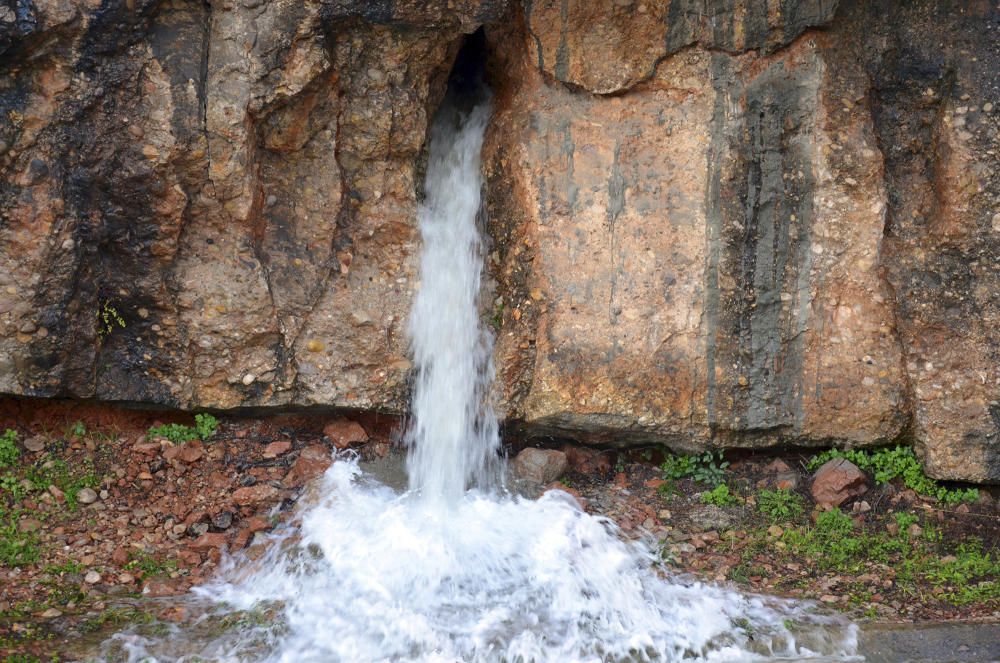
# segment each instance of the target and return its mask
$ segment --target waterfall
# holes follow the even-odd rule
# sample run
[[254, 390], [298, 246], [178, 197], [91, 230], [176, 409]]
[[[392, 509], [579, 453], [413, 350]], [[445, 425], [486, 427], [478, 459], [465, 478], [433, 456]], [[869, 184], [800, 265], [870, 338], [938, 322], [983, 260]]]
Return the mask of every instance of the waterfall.
[[481, 193], [480, 153], [490, 110], [486, 93], [470, 110], [463, 110], [454, 90], [439, 113], [431, 131], [425, 189], [426, 199], [419, 211], [419, 226], [423, 243], [420, 266], [420, 286], [411, 311], [409, 327], [417, 376], [412, 403], [413, 421], [405, 437], [409, 451], [407, 463], [411, 488], [427, 498], [453, 501], [471, 484], [484, 486], [490, 477], [486, 474], [499, 445], [496, 417], [484, 399], [493, 376], [491, 339], [479, 319], [478, 302], [483, 261], [482, 241], [477, 224]]
[[406, 433], [410, 490], [396, 491], [364, 473], [353, 455], [340, 454], [310, 496], [302, 499], [289, 526], [275, 536], [261, 559], [233, 557], [214, 581], [195, 590], [188, 612], [197, 616], [185, 624], [135, 628], [115, 635], [102, 645], [101, 656], [110, 661], [259, 661], [296, 663], [451, 662], [588, 663], [695, 660], [711, 661], [784, 660], [853, 660], [857, 631], [843, 619], [815, 612], [808, 604], [748, 595], [686, 579], [664, 577], [652, 548], [625, 539], [611, 520], [586, 513], [566, 492], [550, 491], [533, 501], [491, 489], [498, 446], [497, 424], [485, 398], [492, 375], [490, 338], [480, 323], [477, 305], [484, 250], [476, 220], [480, 204], [480, 151], [489, 114], [488, 94], [450, 95], [432, 128], [424, 201], [418, 216], [423, 243], [420, 288], [414, 302], [409, 326], [416, 369], [412, 422]]

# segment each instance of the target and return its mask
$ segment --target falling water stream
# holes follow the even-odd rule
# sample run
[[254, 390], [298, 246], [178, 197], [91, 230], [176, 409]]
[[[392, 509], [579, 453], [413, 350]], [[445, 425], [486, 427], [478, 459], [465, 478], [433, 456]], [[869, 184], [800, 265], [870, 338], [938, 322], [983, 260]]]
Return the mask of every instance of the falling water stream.
[[452, 96], [438, 114], [431, 137], [425, 201], [419, 214], [422, 237], [421, 284], [409, 322], [416, 368], [412, 423], [407, 432], [409, 490], [392, 489], [363, 472], [354, 458], [339, 456], [311, 495], [301, 500], [293, 526], [277, 536], [261, 559], [231, 558], [215, 581], [194, 591], [198, 617], [192, 623], [120, 632], [102, 644], [102, 658], [127, 661], [438, 662], [479, 661], [542, 663], [702, 660], [854, 660], [856, 629], [841, 618], [823, 615], [807, 604], [749, 595], [659, 573], [654, 554], [642, 544], [625, 540], [610, 520], [583, 512], [569, 495], [553, 490], [534, 501], [506, 493], [499, 478], [497, 423], [484, 398], [492, 376], [490, 337], [479, 323], [478, 301], [483, 249], [476, 218], [480, 207], [480, 151], [490, 110], [486, 92], [480, 91], [473, 106]]

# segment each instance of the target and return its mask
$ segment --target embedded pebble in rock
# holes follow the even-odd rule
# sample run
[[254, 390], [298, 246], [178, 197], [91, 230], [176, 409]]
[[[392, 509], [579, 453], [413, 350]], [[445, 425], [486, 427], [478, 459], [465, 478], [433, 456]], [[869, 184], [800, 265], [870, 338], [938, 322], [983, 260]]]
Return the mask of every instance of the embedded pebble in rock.
[[95, 503], [98, 499], [98, 493], [89, 487], [86, 487], [79, 490], [76, 494], [76, 499], [80, 504], [89, 505]]
[[815, 472], [811, 487], [811, 492], [816, 503], [822, 506], [838, 507], [845, 502], [851, 499], [865, 494], [869, 488], [868, 479], [864, 472], [848, 460], [841, 458], [834, 458], [823, 465]]
[[515, 458], [512, 465], [515, 473], [520, 477], [539, 484], [547, 484], [557, 479], [566, 471], [568, 464], [566, 454], [560, 451], [548, 449], [528, 448], [521, 451]]
[[90, 570], [92, 571], [88, 571], [84, 577], [84, 581], [88, 584], [93, 585], [99, 583], [101, 580], [101, 574], [96, 571]]

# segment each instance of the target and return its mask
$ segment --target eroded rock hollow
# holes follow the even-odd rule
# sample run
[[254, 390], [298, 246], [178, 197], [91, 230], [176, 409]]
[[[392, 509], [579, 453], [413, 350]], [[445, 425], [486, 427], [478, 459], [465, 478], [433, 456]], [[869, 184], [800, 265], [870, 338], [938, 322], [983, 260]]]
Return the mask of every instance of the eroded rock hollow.
[[524, 431], [614, 445], [661, 443], [684, 449], [739, 446], [916, 443], [930, 474], [939, 478], [1000, 482], [1000, 7], [991, 2], [816, 0], [485, 0], [357, 3], [336, 1], [0, 0], [0, 393], [71, 397], [212, 409], [300, 405], [405, 412], [408, 395], [406, 320], [416, 283], [417, 221], [428, 125], [462, 42], [479, 29], [495, 106], [484, 155], [491, 286], [482, 311], [496, 327], [499, 411]]

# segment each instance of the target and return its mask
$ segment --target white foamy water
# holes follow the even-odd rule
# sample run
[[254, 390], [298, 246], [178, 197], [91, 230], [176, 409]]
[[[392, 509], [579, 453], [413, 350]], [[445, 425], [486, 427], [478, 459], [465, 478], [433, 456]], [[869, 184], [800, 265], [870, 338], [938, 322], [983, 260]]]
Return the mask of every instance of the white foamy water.
[[414, 302], [409, 323], [416, 374], [412, 408], [413, 421], [406, 435], [410, 487], [427, 499], [445, 502], [455, 501], [469, 485], [488, 483], [490, 462], [496, 458], [499, 442], [496, 418], [484, 398], [493, 376], [491, 339], [479, 321], [478, 302], [483, 261], [482, 240], [477, 224], [482, 184], [480, 154], [490, 106], [487, 100], [465, 114], [446, 104], [432, 128], [425, 191], [427, 197], [419, 212], [419, 225], [423, 242], [420, 272], [421, 285]]
[[849, 661], [856, 648], [856, 630], [843, 619], [815, 613], [810, 605], [741, 594], [727, 589], [661, 575], [650, 548], [624, 539], [612, 521], [583, 512], [569, 495], [556, 491], [530, 501], [493, 489], [490, 467], [497, 453], [496, 421], [483, 400], [491, 375], [489, 339], [480, 327], [477, 310], [482, 248], [475, 221], [480, 195], [479, 153], [489, 108], [481, 106], [456, 123], [454, 114], [442, 114], [433, 133], [427, 180], [427, 200], [419, 219], [424, 242], [420, 288], [410, 326], [418, 375], [414, 398], [414, 423], [408, 431], [410, 490], [396, 491], [363, 474], [352, 457], [339, 457], [312, 495], [301, 502], [294, 520], [260, 560], [232, 559], [215, 582], [196, 590], [198, 618], [182, 626], [120, 633], [103, 645], [104, 658], [129, 661], [422, 662], [572, 663], [583, 662], [800, 660], [807, 657]]

